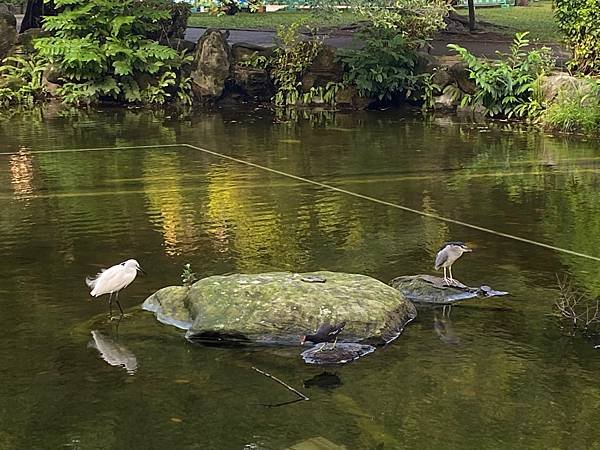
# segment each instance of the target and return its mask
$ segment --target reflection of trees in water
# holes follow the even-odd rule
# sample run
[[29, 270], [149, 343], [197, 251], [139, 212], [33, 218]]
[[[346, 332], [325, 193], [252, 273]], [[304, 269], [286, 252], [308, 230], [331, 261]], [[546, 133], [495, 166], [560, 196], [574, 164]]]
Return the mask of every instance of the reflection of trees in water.
[[10, 163], [11, 183], [16, 198], [20, 198], [22, 199], [33, 193], [34, 188], [33, 185], [34, 178], [33, 161], [33, 157], [27, 149], [21, 148], [18, 153], [10, 156]]
[[199, 232], [193, 212], [196, 205], [201, 206], [201, 202], [191, 202], [191, 197], [202, 198], [202, 190], [198, 189], [191, 192], [184, 192], [183, 176], [185, 172], [185, 155], [177, 153], [162, 151], [149, 151], [143, 159], [143, 179], [144, 190], [149, 203], [148, 208], [146, 209], [149, 220], [154, 226], [159, 226], [164, 241], [165, 253], [170, 256], [174, 256], [182, 254], [191, 254], [199, 248], [198, 237]]

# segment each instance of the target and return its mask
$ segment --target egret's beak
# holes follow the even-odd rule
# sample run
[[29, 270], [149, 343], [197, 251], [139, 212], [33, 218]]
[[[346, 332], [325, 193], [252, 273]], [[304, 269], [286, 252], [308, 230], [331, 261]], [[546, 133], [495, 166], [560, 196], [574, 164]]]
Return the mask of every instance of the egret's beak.
[[138, 271], [145, 275], [147, 275], [147, 273], [140, 267], [136, 268], [138, 269]]

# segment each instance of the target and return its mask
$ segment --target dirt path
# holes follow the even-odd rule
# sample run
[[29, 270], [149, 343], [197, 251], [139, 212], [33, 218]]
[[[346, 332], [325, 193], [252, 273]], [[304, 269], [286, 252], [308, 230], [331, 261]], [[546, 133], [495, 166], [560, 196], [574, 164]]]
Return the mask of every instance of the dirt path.
[[[494, 58], [497, 51], [508, 52], [511, 42], [505, 35], [486, 32], [470, 34], [466, 33], [457, 33], [441, 32], [431, 43], [431, 54], [437, 56], [451, 56], [455, 53], [446, 47], [448, 43], [456, 43], [466, 48], [475, 55]], [[267, 30], [254, 30], [230, 29], [229, 43], [245, 42], [265, 46], [275, 45], [276, 32]], [[338, 48], [352, 47], [352, 36], [355, 30], [351, 29], [332, 30], [328, 35], [324, 35], [325, 44]], [[543, 44], [552, 48], [557, 59], [557, 64], [562, 65], [568, 58], [569, 54], [564, 48], [557, 44]], [[186, 32], [186, 39], [191, 41], [196, 42], [207, 28], [188, 28]]]

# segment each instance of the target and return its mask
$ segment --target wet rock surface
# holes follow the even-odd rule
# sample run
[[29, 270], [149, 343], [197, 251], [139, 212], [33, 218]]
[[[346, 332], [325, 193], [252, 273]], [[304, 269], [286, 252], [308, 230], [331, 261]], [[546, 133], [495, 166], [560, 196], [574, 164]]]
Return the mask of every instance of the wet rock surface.
[[443, 278], [429, 275], [415, 275], [413, 276], [405, 276], [394, 278], [390, 283], [391, 286], [397, 289], [410, 301], [416, 303], [443, 304], [450, 304], [477, 297], [482, 298], [507, 295], [508, 292], [493, 290], [490, 286], [470, 287], [465, 285], [457, 281], [451, 285], [446, 284]]
[[[250, 342], [262, 344], [283, 344], [298, 345], [300, 336], [311, 332], [324, 322], [336, 323], [343, 321], [348, 322], [337, 342], [358, 342], [376, 345], [387, 343], [399, 336], [406, 324], [416, 317], [416, 309], [399, 291], [379, 281], [364, 275], [350, 274], [325, 271], [306, 273], [277, 272], [251, 275], [241, 274], [208, 277], [197, 282], [190, 287], [172, 286], [159, 290], [144, 302], [143, 308], [155, 313], [159, 321], [188, 330], [187, 337], [193, 341], [209, 340], [224, 342]], [[310, 282], [311, 277], [323, 278], [326, 282]]]
[[315, 346], [303, 352], [301, 355], [305, 362], [309, 364], [328, 365], [348, 363], [373, 352], [377, 349], [370, 345], [351, 343], [342, 343], [332, 347], [330, 344], [320, 351], [321, 345]]

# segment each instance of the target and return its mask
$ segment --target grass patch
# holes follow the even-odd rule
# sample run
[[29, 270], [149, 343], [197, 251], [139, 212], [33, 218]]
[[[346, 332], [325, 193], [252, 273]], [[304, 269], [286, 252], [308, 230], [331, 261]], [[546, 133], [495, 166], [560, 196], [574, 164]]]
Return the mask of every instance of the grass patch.
[[[530, 7], [512, 7], [508, 8], [492, 7], [484, 7], [476, 9], [476, 19], [489, 22], [493, 24], [508, 28], [507, 34], [512, 35], [516, 32], [528, 31], [530, 39], [537, 39], [542, 42], [560, 42], [561, 36], [553, 17], [552, 2], [548, 1], [542, 1], [538, 2], [532, 2]], [[468, 15], [467, 8], [462, 8], [456, 11], [463, 15]]]
[[543, 121], [546, 127], [552, 130], [571, 133], [600, 134], [600, 107], [597, 103], [592, 105], [584, 104], [578, 98], [561, 101], [550, 106], [544, 114]]
[[583, 87], [563, 88], [554, 103], [550, 105], [543, 115], [542, 119], [545, 126], [550, 129], [565, 132], [575, 133], [600, 134], [600, 101], [599, 97], [600, 91], [600, 83], [589, 78]]
[[276, 11], [278, 12], [256, 13], [239, 13], [232, 16], [222, 16], [218, 17], [207, 13], [203, 13], [193, 14], [188, 21], [188, 26], [199, 27], [226, 28], [228, 29], [235, 28], [265, 30], [274, 30], [280, 25], [289, 25], [295, 22], [302, 21], [303, 26], [310, 26], [320, 28], [334, 26], [338, 27], [357, 22], [357, 18], [356, 14], [349, 12], [343, 12], [327, 18], [313, 16], [309, 11]]

